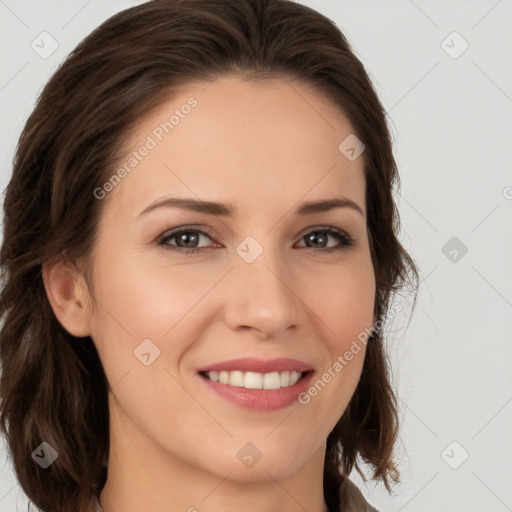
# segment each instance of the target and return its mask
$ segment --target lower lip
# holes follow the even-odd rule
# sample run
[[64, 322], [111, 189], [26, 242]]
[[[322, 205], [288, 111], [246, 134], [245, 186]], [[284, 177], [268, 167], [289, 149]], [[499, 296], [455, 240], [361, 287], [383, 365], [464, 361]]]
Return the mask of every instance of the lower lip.
[[300, 393], [306, 391], [313, 376], [314, 371], [310, 371], [295, 384], [291, 386], [272, 390], [258, 389], [248, 389], [243, 387], [233, 386], [212, 381], [206, 377], [199, 374], [200, 379], [213, 391], [233, 404], [245, 408], [263, 411], [272, 411], [286, 407], [296, 402]]

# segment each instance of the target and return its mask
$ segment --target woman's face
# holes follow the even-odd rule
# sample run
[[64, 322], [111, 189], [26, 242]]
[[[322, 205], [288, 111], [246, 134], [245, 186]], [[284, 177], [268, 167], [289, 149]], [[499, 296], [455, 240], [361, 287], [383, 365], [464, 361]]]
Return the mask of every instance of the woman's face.
[[[117, 177], [95, 194], [105, 204], [92, 261], [97, 308], [88, 312], [89, 327], [110, 384], [111, 434], [115, 443], [143, 456], [138, 462], [150, 466], [156, 459], [177, 462], [202, 471], [242, 481], [282, 478], [295, 472], [312, 460], [323, 461], [325, 440], [347, 406], [359, 380], [365, 353], [364, 343], [355, 351], [353, 342], [374, 324], [375, 280], [367, 237], [363, 156], [354, 159], [347, 142], [338, 146], [354, 132], [347, 118], [322, 95], [303, 85], [281, 81], [244, 82], [234, 75], [209, 83], [190, 85], [144, 119], [126, 142], [129, 153], [112, 173]], [[342, 199], [350, 200], [354, 206], [300, 211], [306, 203]], [[188, 209], [162, 202], [171, 198], [190, 201]], [[292, 371], [312, 370], [291, 387]], [[320, 379], [315, 397], [306, 393]], [[197, 201], [227, 205], [198, 207]], [[255, 359], [243, 362], [225, 363], [240, 358]], [[274, 359], [292, 359], [291, 366]], [[210, 381], [200, 370], [212, 372]], [[321, 376], [330, 369], [330, 379]], [[351, 350], [351, 360], [343, 355]]]

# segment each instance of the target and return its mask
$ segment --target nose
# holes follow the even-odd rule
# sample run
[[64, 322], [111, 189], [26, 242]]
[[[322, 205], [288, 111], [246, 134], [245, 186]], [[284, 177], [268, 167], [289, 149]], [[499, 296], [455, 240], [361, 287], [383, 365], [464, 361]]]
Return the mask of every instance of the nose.
[[286, 331], [297, 329], [304, 314], [304, 304], [294, 288], [294, 275], [293, 271], [276, 251], [265, 249], [257, 259], [251, 263], [235, 254], [234, 265], [227, 283], [226, 301], [224, 305], [226, 322], [233, 331], [253, 330], [265, 339], [282, 337], [286, 335]]

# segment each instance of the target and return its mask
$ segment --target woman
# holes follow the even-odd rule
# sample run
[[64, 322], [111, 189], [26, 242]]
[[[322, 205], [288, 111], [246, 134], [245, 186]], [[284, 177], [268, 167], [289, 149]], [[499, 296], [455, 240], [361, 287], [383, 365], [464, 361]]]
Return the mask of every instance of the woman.
[[363, 67], [336, 26], [314, 10], [287, 0], [154, 0], [119, 13], [107, 20], [75, 49], [46, 85], [21, 135], [4, 204], [4, 237], [0, 260], [4, 279], [1, 297], [1, 428], [8, 441], [16, 476], [29, 499], [44, 512], [204, 510], [375, 511], [347, 476], [364, 460], [373, 470], [373, 478], [389, 487], [400, 478], [392, 456], [398, 428], [395, 396], [389, 382], [381, 329], [394, 291], [418, 278], [414, 262], [397, 240], [398, 216], [391, 191], [398, 177], [383, 109]]

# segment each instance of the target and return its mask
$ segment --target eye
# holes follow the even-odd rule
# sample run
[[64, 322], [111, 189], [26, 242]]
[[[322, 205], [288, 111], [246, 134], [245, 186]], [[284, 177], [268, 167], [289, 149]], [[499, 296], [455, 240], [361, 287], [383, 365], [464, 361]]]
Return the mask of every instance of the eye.
[[[311, 248], [315, 248], [315, 244], [319, 244], [323, 246], [319, 248], [322, 252], [330, 252], [340, 250], [345, 250], [354, 245], [354, 239], [353, 239], [343, 231], [331, 226], [310, 231], [301, 238], [306, 241], [306, 247]], [[340, 245], [328, 247], [324, 247], [323, 245], [328, 242], [329, 237], [338, 241]]]
[[[176, 230], [166, 235], [158, 240], [158, 245], [162, 245], [164, 249], [180, 252], [197, 253], [201, 249], [196, 247], [201, 237], [210, 238], [209, 231], [205, 231], [193, 228], [181, 228], [183, 229]], [[175, 238], [178, 246], [168, 243]]]
[[[306, 241], [306, 248], [319, 249], [319, 252], [329, 252], [348, 249], [355, 241], [343, 231], [331, 226], [311, 230], [300, 238]], [[198, 245], [202, 237], [212, 239], [210, 235], [210, 230], [204, 230], [191, 227], [175, 230], [159, 238], [158, 245], [167, 250], [186, 253], [197, 253], [202, 249], [210, 249], [213, 247], [199, 247]], [[338, 245], [327, 247], [324, 245], [328, 244], [329, 238], [336, 240]], [[169, 243], [175, 239], [176, 244]], [[320, 244], [320, 248], [315, 246]]]

